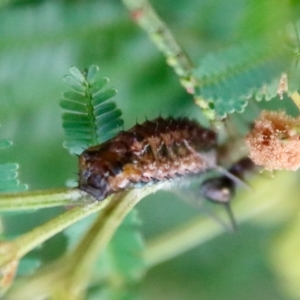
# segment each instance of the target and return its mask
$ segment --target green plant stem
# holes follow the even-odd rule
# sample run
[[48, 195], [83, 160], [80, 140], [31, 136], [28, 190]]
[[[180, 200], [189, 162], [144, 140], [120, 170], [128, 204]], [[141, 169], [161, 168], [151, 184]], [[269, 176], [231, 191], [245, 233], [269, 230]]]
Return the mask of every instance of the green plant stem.
[[[40, 226], [21, 236], [10, 242], [5, 242], [2, 244], [0, 244], [0, 253], [2, 254], [0, 257], [0, 267], [4, 265], [14, 259], [20, 259], [30, 251], [45, 241], [74, 223], [89, 215], [98, 211], [107, 205], [109, 199], [104, 200], [106, 201], [96, 202], [89, 205], [84, 206], [76, 207], [64, 213]], [[7, 251], [8, 247], [11, 251]]]
[[174, 68], [175, 73], [181, 78], [185, 78], [187, 80], [190, 78], [193, 67], [191, 61], [183, 50], [179, 45], [173, 36], [170, 30], [157, 14], [152, 6], [148, 1], [144, 0], [123, 0], [124, 5], [128, 8], [134, 21], [147, 32], [151, 39], [158, 48], [165, 56], [169, 65]]
[[[28, 299], [34, 299], [42, 295], [51, 295], [54, 286], [59, 281], [61, 289], [55, 299], [80, 299], [80, 294], [85, 285], [91, 265], [99, 254], [106, 246], [115, 230], [126, 215], [139, 200], [155, 190], [143, 189], [129, 191], [123, 200], [112, 200], [104, 209], [87, 234], [67, 260], [64, 258], [43, 269], [34, 276], [26, 280], [8, 295], [14, 300], [23, 299], [26, 294]], [[253, 188], [251, 192], [244, 190], [237, 195], [236, 203], [233, 208], [239, 224], [251, 218], [262, 218], [264, 225], [269, 221], [278, 223], [278, 219], [287, 219], [293, 212], [297, 212], [299, 207], [298, 199], [296, 196], [299, 191], [295, 189], [297, 179], [292, 172], [281, 172], [273, 179], [260, 177], [252, 183]], [[145, 255], [146, 262], [150, 267], [173, 258], [223, 233], [224, 229], [212, 219], [196, 219], [180, 227], [149, 242]], [[282, 205], [283, 201], [290, 201], [290, 205]], [[67, 285], [67, 294], [62, 292]], [[217, 215], [224, 218], [224, 212]], [[75, 298], [74, 291], [74, 285], [76, 294], [79, 298]]]
[[[267, 178], [258, 178], [255, 183], [251, 192], [245, 190], [240, 192], [237, 196], [236, 202], [233, 208], [238, 223], [240, 224], [254, 217], [263, 216], [265, 224], [267, 218], [270, 220], [278, 217], [282, 218], [282, 215], [289, 216], [294, 211], [298, 211], [299, 207], [298, 200], [300, 198], [295, 195], [300, 191], [295, 191], [297, 177], [292, 172], [282, 172], [273, 179]], [[177, 228], [173, 231], [169, 232], [151, 240], [147, 244], [145, 255], [146, 264], [150, 267], [171, 259], [223, 233], [225, 229], [212, 218], [205, 219], [201, 218], [197, 218]], [[215, 217], [220, 218], [224, 217], [224, 210]], [[291, 201], [287, 209], [284, 201]], [[271, 209], [274, 212], [270, 213]]]
[[91, 139], [91, 145], [97, 145], [98, 143], [97, 134], [97, 130], [95, 113], [93, 103], [92, 104], [93, 97], [90, 91], [90, 87], [88, 82], [86, 80], [85, 91], [85, 96], [88, 100], [86, 104], [87, 110], [87, 114], [92, 120], [90, 123], [91, 127], [92, 127], [90, 131], [92, 136]]
[[141, 190], [136, 189], [126, 193], [124, 197], [124, 193], [121, 197], [116, 195], [104, 209], [100, 213], [96, 221], [81, 241], [75, 250], [71, 255], [71, 259], [69, 263], [71, 267], [70, 271], [63, 289], [63, 299], [66, 299], [66, 285], [68, 288], [68, 299], [83, 299], [84, 297], [83, 293], [87, 287], [91, 279], [92, 275], [90, 271], [100, 255], [106, 247], [115, 232], [126, 216], [140, 200], [150, 193], [154, 192], [157, 188], [155, 185]]
[[53, 207], [58, 206], [63, 206], [77, 204], [83, 204], [84, 198], [88, 198], [86, 193], [76, 188], [62, 188], [64, 189], [59, 189], [36, 191], [29, 191], [25, 192], [4, 194], [0, 194], [0, 211], [10, 211], [29, 210], [45, 208]]
[[105, 201], [107, 204], [98, 217], [90, 229], [80, 242], [73, 252], [67, 256], [61, 258], [49, 266], [44, 267], [32, 277], [29, 277], [14, 289], [9, 292], [7, 299], [11, 299], [15, 300], [24, 299], [24, 294], [29, 300], [56, 294], [53, 299], [73, 300], [82, 299], [82, 294], [90, 279], [90, 272], [96, 260], [107, 245], [116, 230], [126, 216], [139, 201], [147, 195], [156, 191], [160, 185], [153, 185], [153, 186], [136, 189], [127, 192], [114, 195], [110, 200], [106, 199]]
[[197, 82], [197, 80], [193, 75], [193, 66], [189, 57], [176, 40], [170, 30], [158, 15], [151, 4], [146, 0], [122, 0], [124, 4], [130, 12], [132, 18], [142, 29], [146, 31], [150, 38], [160, 51], [163, 53], [166, 58], [167, 64], [172, 67], [179, 78], [181, 85], [185, 88], [187, 92], [193, 95], [196, 104], [200, 106], [206, 117], [212, 121], [215, 119], [215, 115], [214, 110], [210, 109], [206, 102], [195, 94]]

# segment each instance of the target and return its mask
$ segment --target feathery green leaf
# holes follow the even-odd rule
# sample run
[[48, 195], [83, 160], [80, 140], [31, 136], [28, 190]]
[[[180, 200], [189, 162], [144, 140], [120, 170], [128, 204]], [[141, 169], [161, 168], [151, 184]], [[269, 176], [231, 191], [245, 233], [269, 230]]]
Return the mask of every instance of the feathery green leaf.
[[258, 90], [264, 86], [269, 85], [269, 97], [277, 93], [277, 89], [274, 90], [274, 82], [279, 82], [282, 72], [287, 72], [293, 57], [291, 50], [284, 47], [277, 39], [276, 43], [263, 40], [254, 40], [244, 44], [231, 48], [221, 52], [208, 55], [203, 59], [199, 66], [195, 71], [195, 75], [198, 80], [198, 87], [197, 94], [214, 107], [217, 114], [223, 117], [229, 113], [238, 112], [242, 112], [247, 104], [247, 98]]
[[68, 83], [73, 90], [67, 91], [63, 94], [63, 98], [60, 102], [60, 106], [66, 111], [62, 116], [63, 124], [66, 140], [64, 145], [71, 153], [80, 154], [82, 151], [90, 146], [101, 143], [115, 135], [119, 127], [123, 125], [123, 121], [121, 117], [122, 112], [119, 110], [114, 102], [107, 101], [117, 93], [115, 89], [111, 88], [103, 89], [109, 80], [105, 77], [99, 77], [99, 68], [93, 64], [86, 71], [81, 72], [75, 67], [70, 67], [70, 75], [64, 76], [64, 81]]

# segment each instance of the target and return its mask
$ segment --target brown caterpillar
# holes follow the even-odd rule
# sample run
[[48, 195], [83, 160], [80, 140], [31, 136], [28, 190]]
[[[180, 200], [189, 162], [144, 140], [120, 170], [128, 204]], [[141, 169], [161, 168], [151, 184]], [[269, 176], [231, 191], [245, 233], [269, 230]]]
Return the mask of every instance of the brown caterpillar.
[[79, 158], [79, 188], [94, 196], [98, 200], [102, 200], [111, 194], [125, 189], [139, 187], [145, 184], [171, 179], [191, 174], [199, 174], [216, 167], [216, 159], [217, 137], [215, 132], [204, 128], [195, 122], [191, 121], [186, 118], [178, 119], [171, 118], [165, 119], [160, 117], [152, 121], [147, 121], [142, 124], [138, 124], [127, 131], [122, 131], [114, 138], [100, 145], [89, 148], [82, 153]]

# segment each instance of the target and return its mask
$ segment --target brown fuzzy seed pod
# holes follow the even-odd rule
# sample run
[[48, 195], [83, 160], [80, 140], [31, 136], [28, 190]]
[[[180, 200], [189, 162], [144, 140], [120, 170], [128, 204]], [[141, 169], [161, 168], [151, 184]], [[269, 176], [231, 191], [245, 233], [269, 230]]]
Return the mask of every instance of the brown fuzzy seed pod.
[[179, 120], [171, 118], [166, 119], [158, 118], [152, 121], [147, 121], [140, 125], [138, 124], [129, 130], [120, 132], [116, 137], [100, 145], [89, 148], [82, 153], [79, 158], [79, 188], [94, 196], [97, 200], [101, 200], [113, 193], [130, 188], [136, 188], [147, 184], [170, 179], [191, 174], [197, 174], [208, 170], [216, 166], [216, 153], [217, 139], [216, 134], [212, 131], [204, 128], [196, 123], [185, 118]]
[[255, 164], [262, 166], [269, 170], [297, 170], [300, 166], [300, 133], [299, 135], [300, 118], [293, 118], [289, 116], [284, 112], [277, 112], [263, 111], [260, 116], [255, 122], [254, 128], [251, 131], [247, 136], [245, 141], [248, 147], [251, 159], [253, 160]]

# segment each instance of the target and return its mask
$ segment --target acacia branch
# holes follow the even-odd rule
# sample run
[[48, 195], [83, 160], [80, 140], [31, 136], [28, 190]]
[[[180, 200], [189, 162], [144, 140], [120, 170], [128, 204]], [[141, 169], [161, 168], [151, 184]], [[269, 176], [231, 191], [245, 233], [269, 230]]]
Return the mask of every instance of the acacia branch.
[[64, 188], [60, 189], [56, 189], [37, 191], [30, 191], [14, 193], [0, 194], [0, 211], [10, 211], [31, 210], [45, 208], [78, 204], [86, 204], [86, 200], [87, 201], [91, 202], [92, 200], [86, 193], [76, 188]]
[[88, 205], [76, 207], [62, 214], [57, 217], [52, 219], [44, 224], [35, 228], [27, 233], [24, 234], [12, 241], [0, 243], [0, 267], [1, 267], [13, 260], [19, 260], [30, 251], [42, 243], [71, 225], [87, 216], [100, 210], [107, 205], [109, 200], [107, 197], [106, 201], [96, 202]]
[[[158, 15], [152, 5], [146, 0], [122, 0], [129, 11], [132, 18], [142, 29], [146, 31], [152, 41], [156, 46], [165, 56], [167, 64], [172, 67], [179, 78], [181, 85], [185, 88], [187, 92], [193, 96], [195, 102], [202, 110], [206, 117], [212, 121], [215, 121], [215, 113], [202, 98], [196, 95], [197, 78], [193, 74], [193, 65], [189, 57], [176, 40], [171, 31]], [[212, 125], [217, 126], [217, 123]]]
[[[82, 207], [77, 207], [71, 210], [11, 242], [11, 246], [18, 250], [18, 256], [19, 258], [40, 243], [44, 240], [55, 234], [79, 220], [97, 211], [103, 209], [90, 229], [80, 242], [73, 252], [60, 258], [52, 264], [44, 267], [31, 277], [28, 278], [15, 288], [10, 291], [7, 299], [14, 299], [12, 300], [24, 299], [24, 295], [29, 299], [34, 299], [55, 294], [56, 299], [73, 300], [80, 299], [84, 291], [90, 280], [89, 270], [91, 270], [94, 263], [111, 239], [116, 230], [126, 216], [139, 201], [147, 195], [154, 192], [161, 187], [159, 184], [151, 186], [132, 190], [116, 194], [100, 202], [95, 202], [94, 205], [89, 205]], [[9, 262], [9, 256], [2, 260], [0, 255], [0, 265]], [[10, 261], [14, 257], [10, 256]]]

